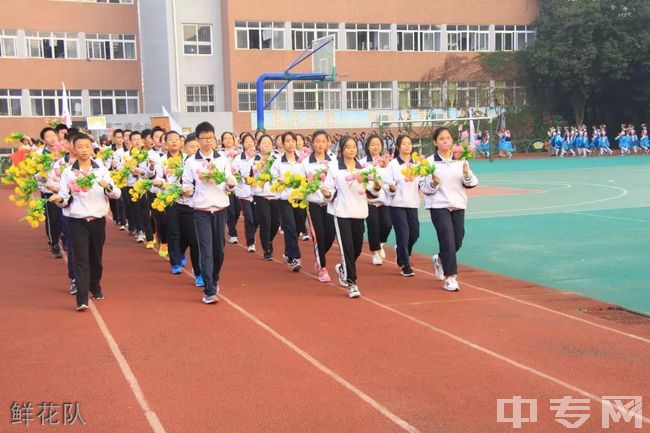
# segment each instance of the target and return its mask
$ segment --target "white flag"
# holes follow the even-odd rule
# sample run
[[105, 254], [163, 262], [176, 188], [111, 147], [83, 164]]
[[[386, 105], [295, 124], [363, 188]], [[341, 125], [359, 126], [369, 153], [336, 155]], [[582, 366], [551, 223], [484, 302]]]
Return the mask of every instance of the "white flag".
[[67, 93], [66, 88], [64, 82], [62, 82], [62, 114], [61, 112], [62, 119], [62, 123], [66, 125], [69, 129], [72, 125], [72, 118], [70, 114]]
[[180, 125], [171, 115], [163, 105], [162, 107], [163, 115], [169, 118], [170, 126], [171, 130], [175, 131], [180, 134], [184, 133], [183, 132], [182, 129]]

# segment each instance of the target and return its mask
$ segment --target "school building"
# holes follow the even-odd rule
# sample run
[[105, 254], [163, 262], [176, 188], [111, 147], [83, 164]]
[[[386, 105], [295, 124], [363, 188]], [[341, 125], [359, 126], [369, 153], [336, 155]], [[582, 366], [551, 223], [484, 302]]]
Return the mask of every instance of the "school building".
[[[439, 0], [434, 2], [357, 0], [304, 1], [299, 3], [286, 0], [63, 0], [0, 0], [0, 137], [19, 131], [34, 135], [49, 119], [62, 116], [62, 81], [66, 86], [72, 120], [83, 122], [87, 116], [104, 116], [110, 127], [144, 128], [165, 107], [185, 130], [202, 120], [214, 122], [218, 130], [246, 131], [256, 127], [255, 81], [262, 72], [281, 72], [316, 38], [335, 35], [337, 80], [330, 82], [296, 81], [287, 86], [266, 111], [266, 130], [311, 130], [322, 127], [339, 131], [369, 129], [371, 122], [412, 119], [461, 117], [471, 109], [474, 113], [492, 115], [505, 105], [525, 103], [525, 94], [517, 82], [485, 75], [477, 59], [481, 52], [516, 51], [535, 40], [534, 21], [538, 13], [538, 0]], [[267, 82], [265, 90], [266, 101], [281, 86], [281, 82]], [[307, 60], [294, 71], [311, 72], [311, 60]]]

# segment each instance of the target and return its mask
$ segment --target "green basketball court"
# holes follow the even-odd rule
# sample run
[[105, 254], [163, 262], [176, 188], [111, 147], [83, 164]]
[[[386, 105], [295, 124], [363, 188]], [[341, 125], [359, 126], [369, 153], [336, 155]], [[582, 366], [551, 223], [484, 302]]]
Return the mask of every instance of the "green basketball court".
[[[471, 165], [487, 195], [476, 189], [470, 200], [466, 224], [467, 235], [459, 257], [461, 263], [508, 276], [618, 304], [628, 309], [650, 314], [650, 156], [613, 157], [526, 159], [516, 160], [474, 161]], [[415, 248], [419, 252], [429, 254], [437, 253], [436, 235], [427, 212], [423, 209], [421, 213], [421, 236]], [[491, 187], [504, 190], [490, 191]]]

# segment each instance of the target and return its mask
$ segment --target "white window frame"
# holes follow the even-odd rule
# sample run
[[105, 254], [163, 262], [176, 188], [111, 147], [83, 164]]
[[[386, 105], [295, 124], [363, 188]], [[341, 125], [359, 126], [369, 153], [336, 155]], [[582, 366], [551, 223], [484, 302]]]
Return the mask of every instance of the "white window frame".
[[[108, 34], [88, 33], [86, 36], [86, 54], [88, 59], [97, 60], [122, 60], [126, 61], [137, 60], [137, 51], [136, 36], [132, 34]], [[127, 52], [127, 45], [132, 47], [133, 57], [115, 58], [115, 47], [122, 44], [122, 52], [125, 56]]]
[[196, 113], [203, 112], [215, 112], [214, 95], [214, 85], [208, 84], [203, 84], [199, 85], [185, 85], [186, 103], [186, 112]]
[[[400, 97], [398, 107], [400, 109], [418, 109], [443, 108], [442, 93], [442, 82], [399, 82], [398, 85]], [[402, 99], [406, 100], [405, 104], [402, 103]], [[405, 99], [401, 96], [406, 93]], [[414, 100], [418, 102], [413, 103]]]
[[[288, 49], [285, 45], [285, 36], [286, 30], [283, 22], [237, 21], [235, 24], [235, 48], [246, 50], [283, 50]], [[255, 41], [258, 46], [251, 48], [251, 41]], [[269, 41], [269, 46], [264, 47], [265, 41]], [[245, 37], [245, 44], [242, 38], [240, 44], [240, 37]]]
[[[48, 116], [61, 116], [63, 111], [63, 97], [62, 90], [52, 89], [30, 89], [29, 94], [31, 115], [35, 117]], [[83, 106], [82, 91], [78, 90], [66, 89], [69, 107], [70, 116], [84, 116]], [[46, 101], [50, 101], [48, 105], [54, 103], [54, 112], [46, 112]], [[37, 106], [40, 106], [41, 114], [38, 114]]]
[[354, 110], [393, 109], [392, 92], [392, 84], [389, 80], [388, 82], [348, 82], [346, 91], [347, 101], [347, 110]]
[[447, 25], [447, 51], [464, 52], [480, 52], [489, 51], [489, 25]]
[[[536, 30], [534, 26], [526, 25], [495, 25], [495, 51], [514, 51], [523, 50], [525, 46], [533, 42], [536, 38]], [[508, 40], [511, 44], [507, 44]]]
[[[351, 51], [390, 51], [391, 33], [390, 28], [390, 24], [359, 24], [349, 23], [345, 25], [346, 50]], [[370, 46], [375, 38], [376, 45]], [[361, 40], [365, 38], [365, 43]], [[363, 44], [366, 46], [359, 46]]]
[[[256, 82], [237, 82], [237, 108], [239, 112], [249, 112], [256, 111], [257, 104], [256, 101]], [[275, 111], [287, 111], [288, 107], [288, 86], [274, 100], [268, 110]], [[264, 82], [264, 100], [266, 104], [279, 89], [284, 84], [281, 82]]]
[[[7, 104], [7, 114], [2, 114], [0, 111], [0, 117], [11, 116], [22, 116], [24, 112], [22, 105], [22, 89], [0, 89], [0, 100]], [[17, 107], [14, 105], [17, 101]]]
[[341, 109], [341, 82], [294, 81], [292, 93], [293, 95], [293, 110], [310, 111], [337, 110]]
[[[0, 58], [13, 58], [17, 57], [17, 30], [0, 29]], [[14, 53], [11, 55], [7, 55], [7, 49], [9, 46]]]
[[311, 47], [313, 41], [330, 35], [334, 36], [335, 47], [338, 48], [339, 25], [336, 23], [319, 23], [291, 22], [291, 49], [300, 51]]
[[[69, 59], [79, 59], [79, 40], [78, 33], [74, 32], [35, 31], [26, 31], [26, 39], [27, 58], [34, 58]], [[63, 57], [55, 57], [55, 50], [60, 40], [63, 44]], [[70, 50], [74, 47], [76, 56], [70, 56]], [[45, 41], [48, 41], [49, 45], [48, 49], [49, 53], [46, 52]], [[38, 55], [33, 55], [32, 49], [36, 50]]]
[[[425, 25], [403, 24], [397, 24], [397, 51], [402, 52], [438, 52], [442, 50], [441, 41], [442, 32], [439, 25]], [[431, 48], [425, 48], [425, 37], [430, 38], [431, 44]], [[410, 40], [410, 49], [407, 44]]]
[[[138, 90], [93, 90], [95, 89], [89, 91], [89, 96], [91, 111], [91, 116], [118, 114], [136, 114], [140, 112]], [[100, 102], [100, 110], [98, 111], [93, 108], [93, 104], [96, 100]], [[125, 112], [118, 113], [118, 104], [124, 104]], [[104, 101], [110, 101], [110, 110], [104, 110]], [[135, 109], [131, 110], [129, 105], [135, 103]]]
[[[187, 56], [211, 56], [213, 53], [212, 40], [213, 42], [213, 32], [211, 24], [203, 23], [184, 23], [182, 26], [183, 48], [183, 54]], [[209, 41], [199, 41], [199, 28], [203, 28], [205, 27], [209, 28]], [[188, 40], [185, 35], [187, 31], [193, 31], [195, 36], [196, 40]], [[201, 48], [209, 48], [209, 53], [201, 52]], [[194, 48], [195, 52], [187, 52], [187, 48]]]

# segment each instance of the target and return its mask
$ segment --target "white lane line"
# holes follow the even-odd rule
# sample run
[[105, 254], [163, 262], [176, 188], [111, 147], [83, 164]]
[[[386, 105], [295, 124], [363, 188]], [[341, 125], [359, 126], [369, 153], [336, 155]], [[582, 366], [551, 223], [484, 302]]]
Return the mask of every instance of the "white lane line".
[[[326, 375], [347, 389], [402, 429], [407, 432], [412, 433], [419, 433], [419, 430], [401, 418], [357, 387], [336, 373], [284, 336], [265, 323], [256, 316], [222, 294], [218, 298], [225, 300], [227, 304], [270, 334], [279, 341]], [[194, 278], [193, 274], [183, 268], [184, 273]]]
[[[555, 384], [577, 393], [592, 400], [600, 404], [610, 404], [603, 401], [601, 397], [566, 382], [549, 374], [528, 366], [466, 339], [414, 317], [366, 296], [362, 296], [361, 299], [387, 311], [391, 312], [399, 316], [449, 338], [457, 342], [508, 364], [522, 370], [549, 381]], [[633, 415], [635, 419], [639, 419], [646, 424], [650, 424], [650, 418], [634, 413]], [[317, 276], [303, 271], [299, 271], [303, 274], [313, 279], [317, 279]], [[346, 289], [342, 288], [334, 283], [327, 283], [345, 293]], [[362, 254], [369, 256], [366, 252]]]
[[646, 223], [650, 222], [650, 220], [632, 218], [624, 217], [613, 216], [601, 215], [583, 212], [566, 212], [577, 215], [582, 215], [586, 216], [603, 218], [608, 219], [620, 220]]
[[[92, 300], [89, 302], [90, 310], [104, 337], [123, 375], [142, 410], [146, 418], [154, 433], [166, 433], [165, 429], [155, 412], [151, 409], [142, 389], [138, 381], [116, 342], [116, 341]], [[68, 261], [67, 252], [63, 254], [66, 264]]]
[[[650, 339], [629, 333], [575, 316], [565, 313], [527, 301], [491, 290], [471, 283], [463, 282], [463, 285], [472, 287], [477, 290], [497, 296], [518, 303], [542, 310], [556, 315], [576, 321], [623, 336], [646, 343], [650, 343]], [[428, 275], [435, 277], [435, 274], [426, 270], [413, 267], [413, 269]], [[384, 259], [384, 262], [392, 263], [396, 265], [396, 263], [388, 259]], [[370, 257], [372, 256], [367, 253], [363, 253], [361, 254]]]

